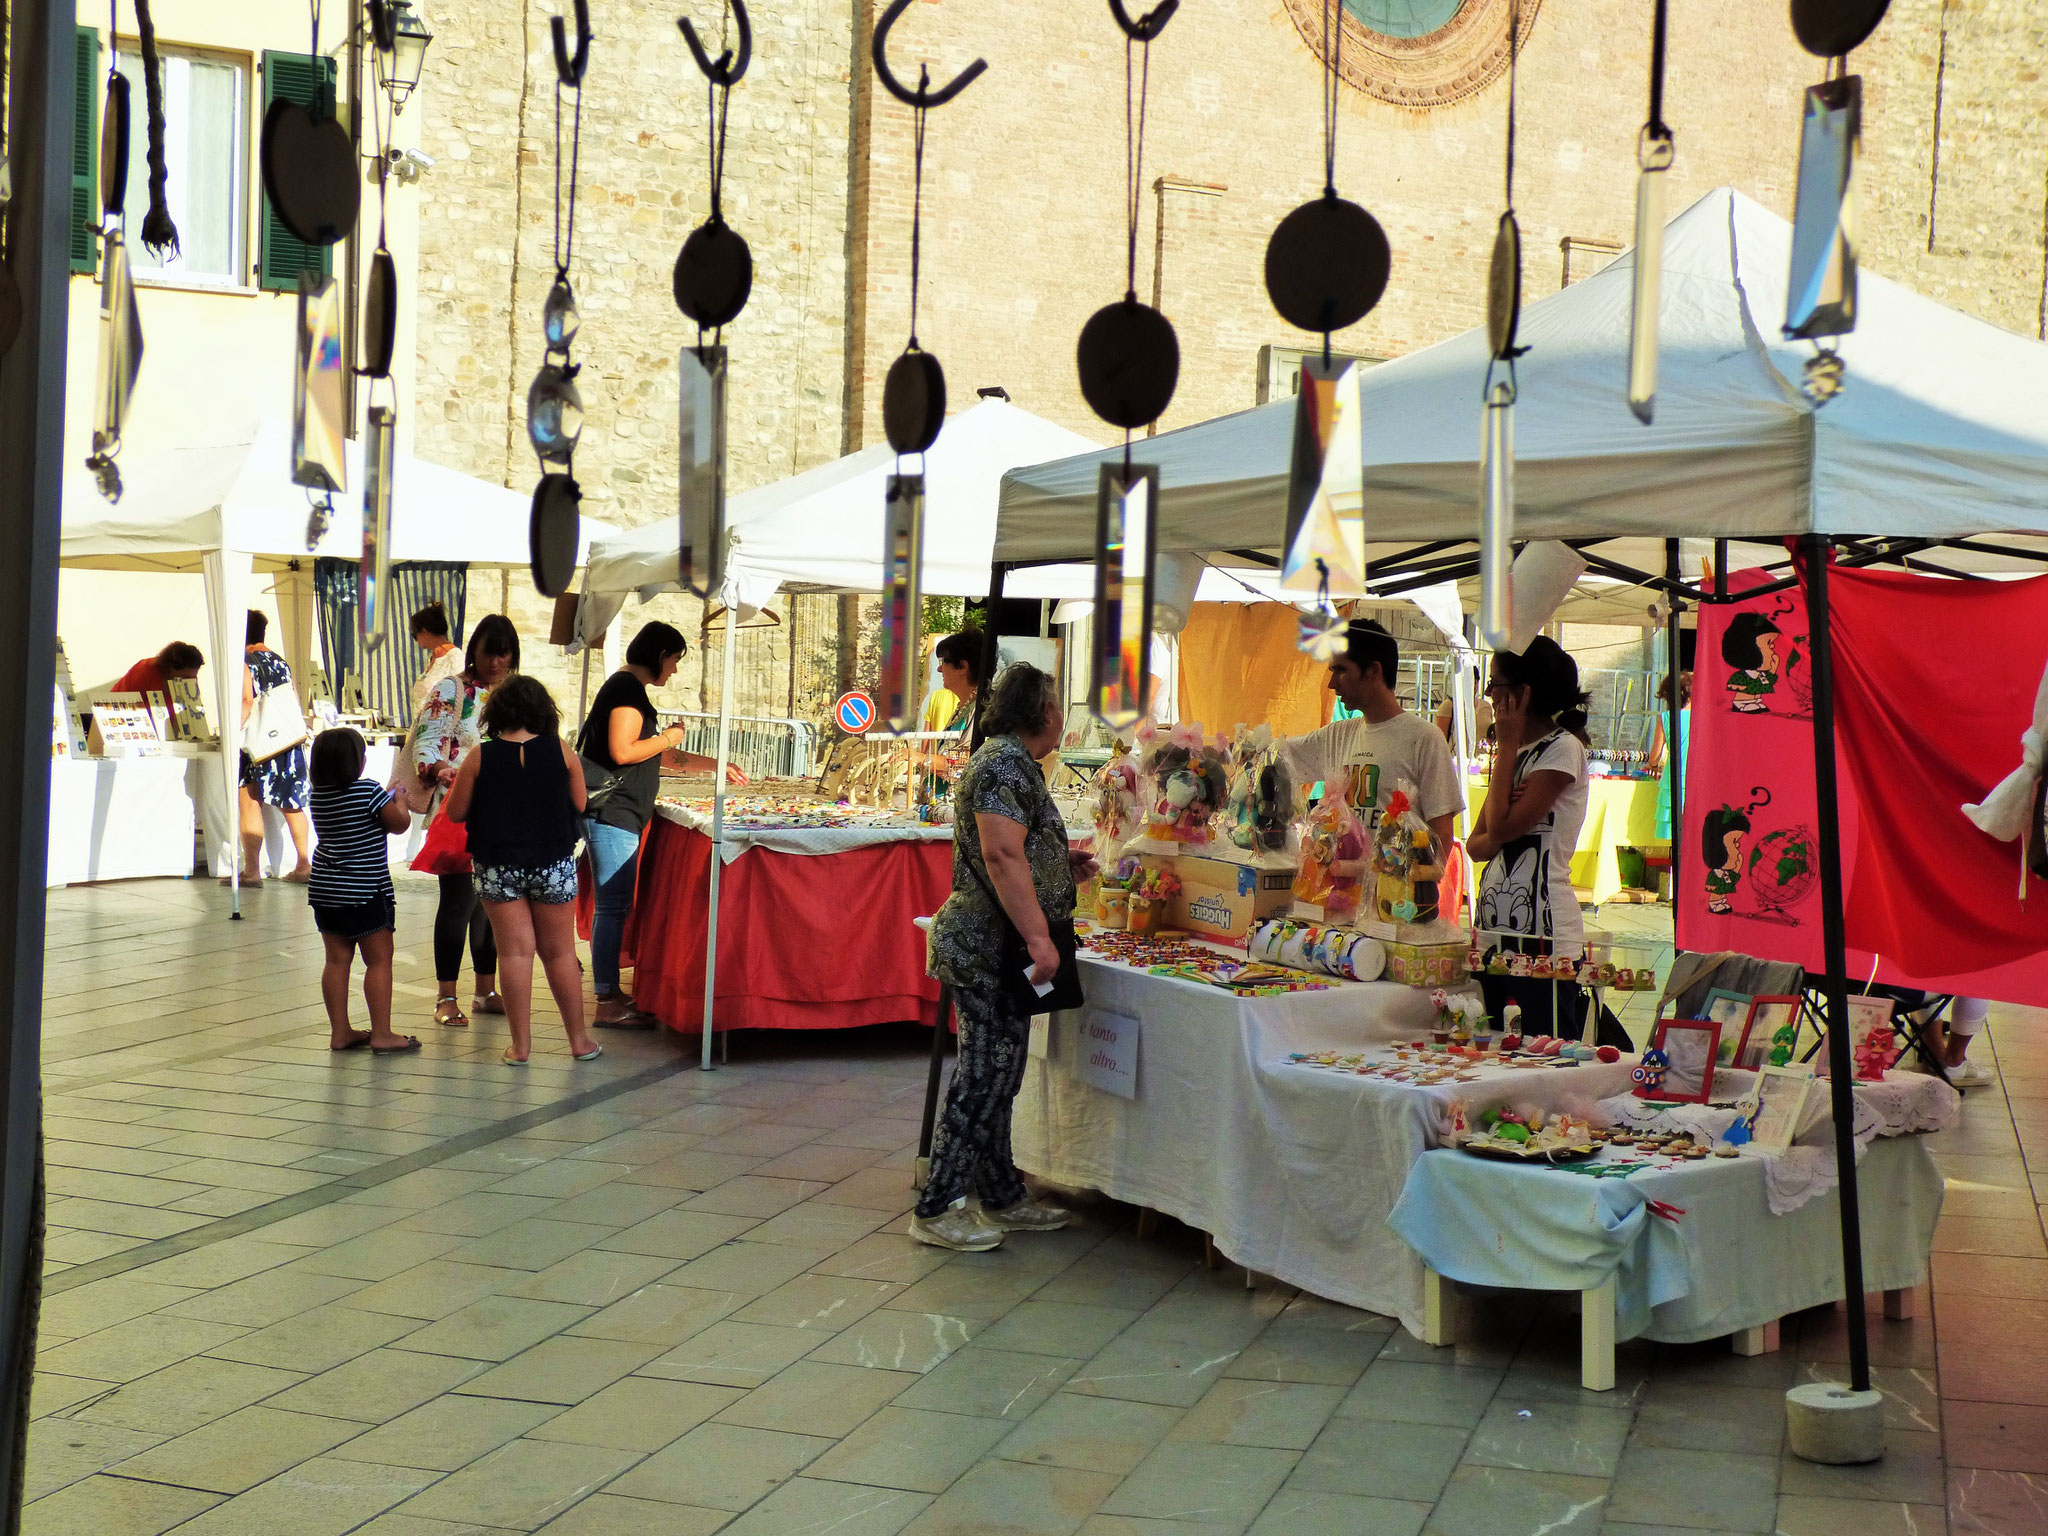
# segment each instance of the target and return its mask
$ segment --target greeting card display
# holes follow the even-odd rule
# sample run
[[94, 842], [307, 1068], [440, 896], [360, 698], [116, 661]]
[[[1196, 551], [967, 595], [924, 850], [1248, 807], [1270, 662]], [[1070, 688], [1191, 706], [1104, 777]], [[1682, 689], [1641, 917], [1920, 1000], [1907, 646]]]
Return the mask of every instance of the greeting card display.
[[1668, 1018], [1659, 1019], [1651, 1046], [1635, 1073], [1635, 1097], [1670, 1103], [1705, 1103], [1710, 1096], [1721, 1029], [1719, 1022]]

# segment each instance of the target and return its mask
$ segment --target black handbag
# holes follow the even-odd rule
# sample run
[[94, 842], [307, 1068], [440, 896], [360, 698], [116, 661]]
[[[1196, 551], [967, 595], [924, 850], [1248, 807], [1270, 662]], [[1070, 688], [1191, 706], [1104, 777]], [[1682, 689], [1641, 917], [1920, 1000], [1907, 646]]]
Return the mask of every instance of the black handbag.
[[1085, 1001], [1078, 968], [1076, 935], [1071, 917], [1047, 920], [1048, 933], [1060, 959], [1050, 990], [1041, 995], [1027, 978], [1032, 965], [1027, 945], [992, 886], [972, 858], [962, 856], [1003, 922], [1005, 931], [998, 968], [1000, 990], [1026, 1016], [1078, 1009]]

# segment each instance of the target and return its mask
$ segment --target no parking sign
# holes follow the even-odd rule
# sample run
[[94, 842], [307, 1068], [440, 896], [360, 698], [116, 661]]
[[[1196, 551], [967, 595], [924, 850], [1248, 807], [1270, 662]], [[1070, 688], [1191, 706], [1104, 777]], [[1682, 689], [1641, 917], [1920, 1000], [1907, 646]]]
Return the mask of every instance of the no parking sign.
[[834, 706], [834, 719], [841, 729], [850, 734], [857, 735], [865, 733], [874, 723], [876, 712], [873, 699], [863, 691], [851, 691], [839, 697]]

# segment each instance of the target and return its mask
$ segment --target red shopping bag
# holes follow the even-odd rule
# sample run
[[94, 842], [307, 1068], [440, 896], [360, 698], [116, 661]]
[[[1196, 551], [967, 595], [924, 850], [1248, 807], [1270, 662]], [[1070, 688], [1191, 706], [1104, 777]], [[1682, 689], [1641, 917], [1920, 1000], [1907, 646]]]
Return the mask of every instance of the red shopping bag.
[[410, 866], [413, 871], [435, 875], [471, 873], [472, 866], [467, 847], [467, 825], [451, 822], [444, 807], [437, 811], [427, 828], [421, 847]]

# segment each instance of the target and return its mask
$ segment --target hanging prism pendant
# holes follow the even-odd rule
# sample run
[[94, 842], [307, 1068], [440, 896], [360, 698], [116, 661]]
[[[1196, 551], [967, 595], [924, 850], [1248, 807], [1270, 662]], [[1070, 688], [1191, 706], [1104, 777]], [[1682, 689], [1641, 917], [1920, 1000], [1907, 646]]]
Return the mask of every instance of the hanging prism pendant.
[[1661, 297], [1661, 273], [1666, 212], [1666, 174], [1672, 159], [1672, 143], [1669, 139], [1649, 141], [1647, 159], [1639, 174], [1633, 265], [1633, 295], [1628, 390], [1629, 408], [1646, 425], [1653, 421], [1658, 365], [1658, 327]]
[[358, 573], [358, 637], [364, 651], [375, 651], [385, 640], [385, 612], [390, 575], [390, 529], [395, 459], [395, 409], [373, 405], [367, 412], [368, 439], [364, 450], [364, 484], [362, 518], [362, 547]]
[[1089, 703], [1096, 716], [1112, 731], [1130, 730], [1147, 716], [1150, 706], [1150, 654], [1159, 470], [1156, 465], [1102, 464], [1098, 492], [1098, 532]]
[[1480, 473], [1480, 585], [1478, 626], [1481, 639], [1490, 650], [1508, 649], [1513, 631], [1512, 573], [1515, 514], [1513, 421], [1515, 393], [1511, 385], [1499, 381], [1492, 386], [1484, 411]]
[[294, 388], [291, 481], [317, 491], [338, 492], [346, 490], [344, 459], [344, 372], [342, 348], [342, 290], [337, 280], [307, 270], [299, 274], [297, 352]]
[[86, 462], [96, 475], [101, 493], [110, 501], [118, 501], [123, 488], [115, 462], [121, 448], [126, 416], [142, 362], [143, 342], [127, 249], [119, 227], [106, 233], [101, 294], [98, 364], [92, 456]]
[[1847, 334], [1855, 328], [1856, 310], [1861, 77], [1847, 76], [1808, 87], [1805, 97], [1784, 334], [1789, 338], [1815, 338]]
[[679, 580], [688, 591], [709, 601], [724, 585], [726, 549], [725, 510], [727, 354], [723, 346], [684, 347], [680, 352], [679, 481], [680, 521]]
[[1311, 357], [1303, 361], [1290, 469], [1286, 554], [1281, 579], [1281, 590], [1315, 594], [1326, 590], [1333, 597], [1363, 597], [1366, 588], [1361, 421], [1358, 366], [1350, 359]]
[[924, 673], [921, 652], [921, 571], [924, 500], [923, 475], [892, 475], [887, 480], [883, 561], [883, 604], [877, 711], [890, 730], [902, 732], [916, 728]]

